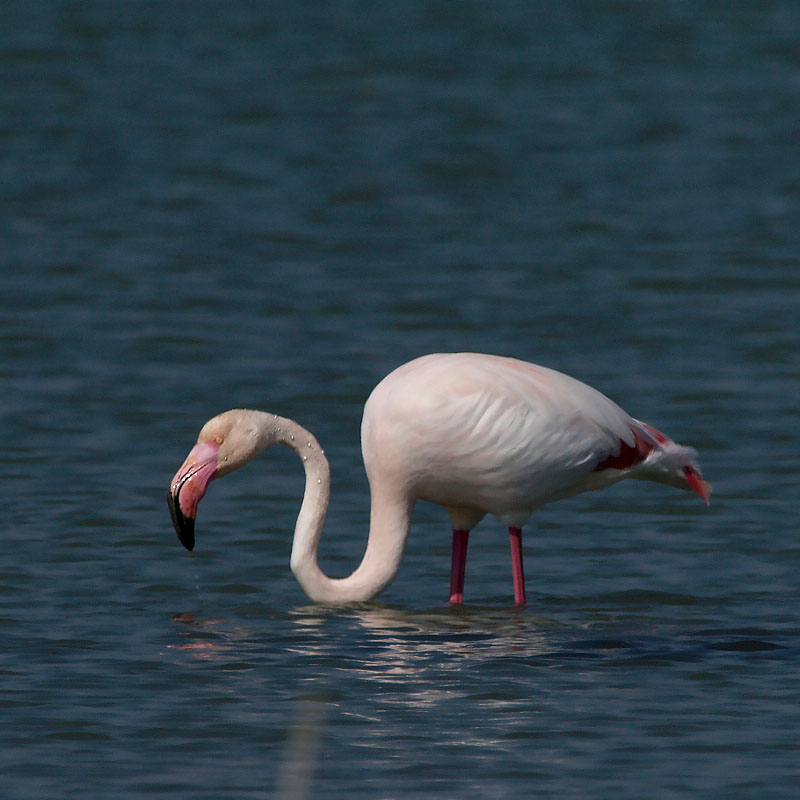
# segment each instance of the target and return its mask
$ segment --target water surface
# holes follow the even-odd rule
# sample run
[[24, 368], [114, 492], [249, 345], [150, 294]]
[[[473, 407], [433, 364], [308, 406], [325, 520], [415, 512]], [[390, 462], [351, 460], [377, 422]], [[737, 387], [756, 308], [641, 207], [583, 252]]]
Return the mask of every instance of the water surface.
[[[792, 3], [628, 4], [408, 3], [380, 9], [349, 3], [300, 8], [239, 2], [182, 4], [5, 3], [0, 34], [0, 160], [3, 424], [3, 545], [0, 560], [1, 793], [4, 798], [283, 797], [661, 797], [788, 798], [800, 783], [798, 532], [798, 271], [800, 14]], [[258, 407], [293, 417], [316, 433], [333, 462], [333, 497], [320, 560], [330, 574], [346, 575], [361, 559], [368, 521], [368, 494], [358, 443], [361, 407], [372, 386], [394, 366], [421, 353], [455, 349], [505, 353], [560, 369], [599, 387], [630, 411], [697, 449], [715, 492], [710, 510], [690, 495], [635, 482], [545, 508], [525, 533], [529, 604], [513, 609], [507, 537], [499, 523], [486, 519], [471, 536], [465, 608], [446, 607], [450, 539], [443, 511], [419, 504], [400, 575], [377, 602], [338, 609], [311, 606], [288, 570], [290, 536], [303, 488], [302, 469], [290, 451], [273, 452], [214, 486], [202, 506], [195, 555], [178, 546], [164, 500], [167, 484], [207, 417], [232, 406]]]

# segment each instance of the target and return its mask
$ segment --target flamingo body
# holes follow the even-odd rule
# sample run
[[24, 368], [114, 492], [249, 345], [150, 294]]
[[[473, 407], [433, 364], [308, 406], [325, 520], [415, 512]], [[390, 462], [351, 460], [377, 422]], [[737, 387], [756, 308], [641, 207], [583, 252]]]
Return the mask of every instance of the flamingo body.
[[620, 453], [624, 445], [634, 447], [637, 436], [652, 447], [657, 444], [653, 433], [598, 391], [562, 373], [509, 358], [470, 353], [426, 355], [400, 367], [378, 384], [366, 403], [362, 427], [362, 450], [371, 485], [378, 481], [408, 482], [411, 493], [455, 511], [462, 510], [470, 517], [490, 513], [509, 525], [522, 527], [539, 505], [588, 490], [604, 488], [627, 476], [674, 482], [667, 461], [692, 459], [695, 453], [666, 439], [649, 461], [645, 458], [622, 469], [595, 469], [599, 464]]
[[398, 367], [377, 385], [365, 404], [361, 433], [363, 454], [371, 492], [371, 521], [367, 549], [360, 565], [349, 578], [329, 579], [316, 565], [316, 553], [328, 499], [329, 479], [327, 460], [312, 435], [290, 420], [256, 411], [233, 410], [210, 420], [202, 430], [197, 444], [173, 480], [169, 497], [178, 534], [189, 547], [197, 505], [211, 479], [243, 465], [271, 443], [283, 442], [305, 456], [306, 490], [295, 532], [291, 566], [311, 599], [333, 602], [367, 599], [380, 592], [394, 578], [402, 558], [413, 504], [420, 498], [441, 505], [449, 512], [454, 532], [450, 598], [455, 604], [462, 601], [468, 531], [486, 514], [497, 516], [510, 530], [516, 603], [525, 602], [520, 530], [540, 505], [588, 490], [604, 488], [630, 476], [694, 490], [707, 502], [711, 487], [700, 476], [693, 449], [680, 446], [655, 429], [635, 419], [598, 391], [557, 371], [513, 359], [482, 354], [460, 353], [427, 355]]

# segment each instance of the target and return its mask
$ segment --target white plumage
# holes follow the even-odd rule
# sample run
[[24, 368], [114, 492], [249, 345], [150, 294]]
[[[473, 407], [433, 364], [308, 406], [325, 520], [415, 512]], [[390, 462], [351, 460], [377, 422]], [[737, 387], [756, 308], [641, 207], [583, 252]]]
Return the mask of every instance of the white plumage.
[[173, 480], [169, 496], [175, 524], [182, 541], [192, 549], [196, 508], [210, 480], [243, 465], [264, 448], [281, 441], [305, 457], [306, 491], [295, 531], [292, 568], [311, 599], [334, 603], [375, 597], [394, 578], [402, 558], [411, 512], [418, 498], [446, 507], [455, 530], [450, 600], [462, 602], [467, 533], [487, 512], [501, 519], [510, 528], [516, 603], [525, 602], [519, 530], [535, 509], [545, 503], [591, 489], [603, 488], [627, 477], [657, 481], [696, 491], [707, 503], [710, 486], [701, 478], [692, 448], [681, 447], [655, 429], [633, 418], [597, 390], [557, 371], [513, 359], [471, 353], [426, 355], [397, 368], [378, 384], [366, 402], [362, 425], [362, 448], [371, 491], [371, 521], [367, 549], [360, 566], [346, 579], [330, 579], [317, 567], [316, 552], [328, 501], [329, 465], [314, 437], [293, 421], [261, 412], [237, 410], [219, 415], [205, 425], [192, 452]]

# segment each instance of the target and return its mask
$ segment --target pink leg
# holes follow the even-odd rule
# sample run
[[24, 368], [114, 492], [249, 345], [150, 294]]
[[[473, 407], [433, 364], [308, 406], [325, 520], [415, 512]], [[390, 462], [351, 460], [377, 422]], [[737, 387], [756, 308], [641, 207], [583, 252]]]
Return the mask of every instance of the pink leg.
[[450, 589], [450, 595], [449, 602], [452, 604], [459, 604], [463, 603], [463, 598], [467, 549], [469, 530], [459, 530], [453, 529], [453, 536]]
[[510, 540], [512, 560], [512, 567], [514, 590], [514, 599], [515, 605], [521, 605], [526, 602], [525, 583], [523, 565], [522, 542], [522, 533], [520, 528], [509, 527]]

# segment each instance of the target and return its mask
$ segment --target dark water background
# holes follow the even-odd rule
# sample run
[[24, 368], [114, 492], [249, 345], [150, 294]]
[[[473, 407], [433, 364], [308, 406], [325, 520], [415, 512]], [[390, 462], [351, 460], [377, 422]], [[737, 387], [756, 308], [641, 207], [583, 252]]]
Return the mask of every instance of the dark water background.
[[[800, 589], [798, 383], [800, 376], [800, 5], [794, 2], [398, 3], [27, 2], [0, 3], [0, 257], [3, 457], [0, 568], [0, 795], [5, 798], [146, 798], [356, 797], [783, 798], [800, 795]], [[416, 355], [441, 349], [505, 353], [562, 369], [599, 387], [629, 410], [698, 449], [715, 493], [710, 511], [690, 495], [635, 482], [547, 507], [526, 531], [529, 605], [513, 611], [507, 535], [488, 519], [472, 535], [465, 609], [448, 609], [449, 531], [442, 511], [419, 505], [401, 574], [378, 602], [335, 610], [310, 606], [288, 569], [290, 535], [303, 486], [302, 470], [290, 452], [273, 453], [213, 487], [202, 506], [195, 557], [179, 548], [164, 501], [167, 484], [207, 417], [232, 406], [260, 407], [294, 417], [316, 433], [333, 461], [333, 502], [322, 540], [321, 565], [336, 576], [350, 572], [364, 549], [369, 504], [358, 441], [361, 406], [371, 388], [389, 369]]]

